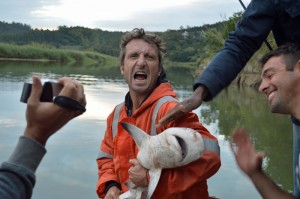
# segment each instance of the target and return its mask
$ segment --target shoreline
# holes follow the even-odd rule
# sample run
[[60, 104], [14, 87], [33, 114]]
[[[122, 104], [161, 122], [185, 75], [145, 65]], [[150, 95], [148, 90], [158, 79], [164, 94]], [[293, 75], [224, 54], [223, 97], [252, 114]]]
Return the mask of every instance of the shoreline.
[[42, 59], [22, 58], [1, 58], [0, 56], [0, 61], [29, 61], [44, 62], [56, 62], [57, 60]]

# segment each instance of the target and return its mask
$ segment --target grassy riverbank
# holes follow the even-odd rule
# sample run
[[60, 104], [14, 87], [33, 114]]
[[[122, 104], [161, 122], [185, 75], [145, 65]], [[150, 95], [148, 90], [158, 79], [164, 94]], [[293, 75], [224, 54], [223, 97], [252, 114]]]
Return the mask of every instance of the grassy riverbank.
[[18, 45], [6, 44], [0, 43], [0, 59], [14, 60], [43, 61], [50, 61], [57, 62], [69, 65], [93, 65], [110, 66], [114, 66], [118, 65], [118, 58], [94, 52], [58, 49], [50, 45], [37, 44], [25, 45]]
[[[0, 60], [15, 61], [37, 61], [54, 62], [61, 63], [67, 65], [99, 65], [107, 67], [119, 65], [119, 61], [117, 57], [115, 57], [95, 52], [83, 51], [74, 50], [66, 49], [59, 49], [47, 44], [39, 44], [37, 43], [29, 45], [17, 45], [0, 43]], [[196, 68], [196, 63], [190, 62], [174, 62], [165, 58], [164, 67], [167, 68], [171, 67], [174, 68], [180, 67], [184, 67], [188, 69]]]

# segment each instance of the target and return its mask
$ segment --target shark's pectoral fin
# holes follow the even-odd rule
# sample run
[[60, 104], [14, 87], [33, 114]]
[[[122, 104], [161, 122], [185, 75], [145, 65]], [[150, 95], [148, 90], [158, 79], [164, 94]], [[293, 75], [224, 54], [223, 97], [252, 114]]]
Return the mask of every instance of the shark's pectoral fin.
[[161, 175], [162, 169], [160, 168], [156, 169], [153, 169], [149, 170], [150, 181], [149, 182], [147, 195], [146, 199], [150, 199], [155, 190]]
[[140, 148], [143, 142], [143, 141], [148, 140], [146, 139], [150, 136], [148, 134], [141, 129], [137, 127], [132, 124], [125, 122], [121, 122], [122, 127], [131, 135], [138, 147], [139, 148]]

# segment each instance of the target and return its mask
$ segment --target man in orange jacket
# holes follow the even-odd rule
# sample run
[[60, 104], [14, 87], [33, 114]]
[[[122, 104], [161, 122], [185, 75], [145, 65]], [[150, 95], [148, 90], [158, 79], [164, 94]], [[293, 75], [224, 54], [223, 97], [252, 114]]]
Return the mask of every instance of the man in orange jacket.
[[205, 151], [203, 155], [195, 161], [184, 166], [176, 168], [163, 170], [158, 184], [151, 198], [187, 198], [191, 199], [196, 198], [209, 198], [207, 183], [207, 179], [216, 173], [221, 165], [219, 154], [219, 146], [216, 138], [210, 134], [206, 128], [200, 123], [196, 114], [191, 112], [187, 114], [185, 118], [170, 123], [162, 128], [156, 129], [154, 124], [177, 104], [176, 99], [176, 94], [166, 79], [166, 75], [163, 69], [163, 57], [165, 50], [163, 43], [157, 35], [147, 33], [142, 29], [135, 29], [129, 32], [122, 38], [120, 58], [121, 63], [120, 69], [129, 87], [129, 91], [125, 97], [125, 102], [118, 105], [108, 117], [107, 122], [107, 128], [100, 147], [100, 151], [97, 160], [99, 177], [96, 189], [97, 193], [100, 198], [119, 198], [120, 194], [129, 190], [124, 183], [129, 180], [139, 187], [147, 187], [148, 183], [147, 170], [136, 160], [138, 149], [133, 139], [120, 124], [124, 121], [132, 123], [152, 135], [158, 134], [170, 127], [185, 127], [192, 128], [199, 132], [205, 140], [209, 140], [213, 147]]

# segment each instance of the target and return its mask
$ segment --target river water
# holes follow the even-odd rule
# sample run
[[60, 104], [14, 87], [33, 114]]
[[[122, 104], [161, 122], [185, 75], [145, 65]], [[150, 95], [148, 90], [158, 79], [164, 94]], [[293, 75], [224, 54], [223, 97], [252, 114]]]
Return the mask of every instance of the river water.
[[[128, 89], [119, 72], [118, 67], [113, 68], [85, 66], [63, 66], [40, 63], [2, 62], [0, 64], [0, 162], [5, 161], [13, 150], [18, 138], [22, 133], [26, 123], [25, 116], [26, 104], [19, 102], [24, 81], [30, 83], [33, 75], [40, 76], [43, 81], [56, 80], [63, 76], [68, 76], [81, 81], [84, 85], [87, 102], [87, 110], [85, 114], [71, 121], [56, 134], [49, 139], [46, 146], [48, 152], [37, 171], [37, 181], [32, 199], [56, 199], [60, 198], [67, 199], [96, 199], [95, 187], [97, 182], [97, 170], [96, 159], [102, 137], [106, 127], [106, 118], [115, 106], [122, 101]], [[260, 197], [251, 182], [237, 167], [232, 153], [229, 146], [230, 136], [233, 128], [242, 126], [248, 129], [256, 149], [265, 151], [268, 155], [263, 162], [264, 170], [281, 186], [287, 190], [292, 190], [292, 127], [288, 116], [270, 113], [265, 97], [252, 88], [238, 88], [231, 86], [211, 101], [203, 104], [195, 111], [202, 123], [218, 138], [221, 149], [221, 157], [222, 165], [218, 173], [208, 180], [210, 195], [224, 199], [233, 199], [237, 198], [250, 199], [255, 199]], [[181, 68], [167, 69], [168, 78], [173, 85], [181, 101], [191, 94], [193, 81], [193, 71]]]

